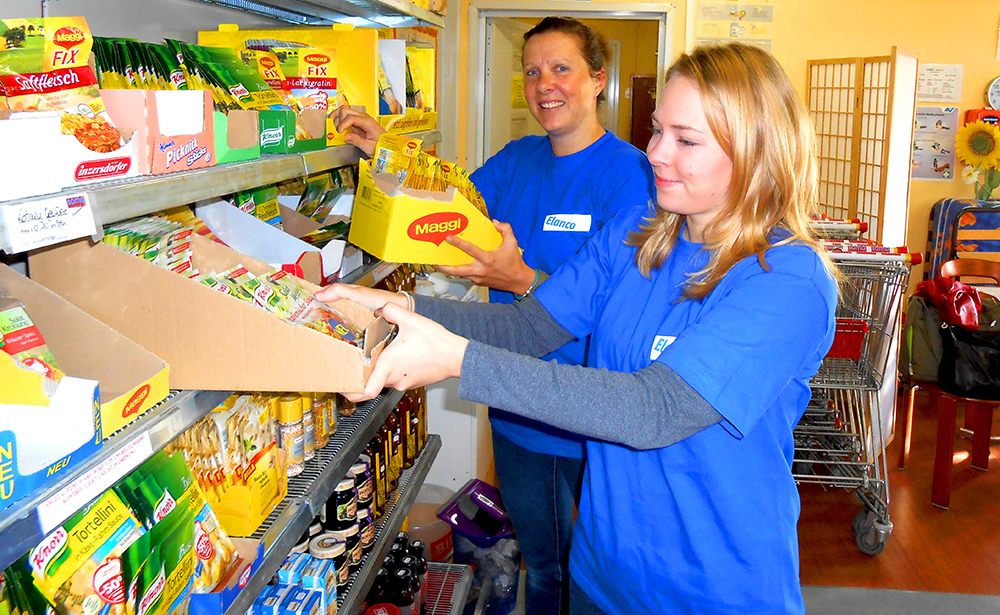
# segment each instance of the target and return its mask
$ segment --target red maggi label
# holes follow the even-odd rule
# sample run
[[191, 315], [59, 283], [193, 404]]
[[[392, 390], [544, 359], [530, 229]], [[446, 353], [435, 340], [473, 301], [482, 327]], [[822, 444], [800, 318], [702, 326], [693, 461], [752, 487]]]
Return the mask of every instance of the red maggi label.
[[93, 161], [86, 161], [79, 164], [76, 168], [74, 174], [75, 181], [85, 181], [97, 179], [113, 177], [127, 174], [131, 167], [131, 159], [127, 157], [121, 157], [112, 159]]
[[85, 34], [80, 28], [74, 27], [64, 27], [57, 30], [53, 35], [53, 43], [58, 46], [67, 49], [83, 43], [85, 39]]
[[468, 218], [462, 214], [455, 212], [439, 212], [419, 218], [410, 224], [407, 230], [407, 236], [416, 241], [424, 241], [433, 243], [438, 246], [445, 241], [446, 237], [459, 234], [469, 226]]
[[145, 384], [137, 390], [123, 407], [122, 416], [124, 418], [129, 416], [138, 412], [144, 402], [150, 394], [150, 384]]
[[259, 65], [269, 69], [275, 68], [276, 64], [271, 58], [267, 57], [261, 57], [258, 61]]
[[307, 63], [317, 66], [329, 63], [331, 61], [330, 57], [323, 54], [309, 54], [302, 59]]

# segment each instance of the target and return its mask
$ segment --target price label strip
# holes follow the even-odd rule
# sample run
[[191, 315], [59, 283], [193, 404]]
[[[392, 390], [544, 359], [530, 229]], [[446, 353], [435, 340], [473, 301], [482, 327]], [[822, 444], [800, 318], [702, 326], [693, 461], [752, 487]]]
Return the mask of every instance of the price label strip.
[[119, 448], [110, 456], [99, 464], [80, 476], [63, 489], [38, 505], [37, 512], [43, 535], [47, 534], [57, 527], [67, 518], [102, 493], [152, 455], [152, 448], [148, 431], [145, 431]]
[[8, 205], [0, 208], [8, 246], [12, 254], [26, 251], [97, 234], [97, 225], [87, 193], [78, 193]]

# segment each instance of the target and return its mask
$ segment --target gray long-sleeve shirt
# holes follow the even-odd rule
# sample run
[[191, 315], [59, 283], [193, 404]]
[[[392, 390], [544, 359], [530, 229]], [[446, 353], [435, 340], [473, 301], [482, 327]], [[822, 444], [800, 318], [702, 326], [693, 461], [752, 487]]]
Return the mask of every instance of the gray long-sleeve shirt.
[[470, 339], [464, 358], [459, 393], [462, 398], [499, 408], [592, 438], [625, 445], [640, 450], [664, 447], [684, 439], [722, 420], [720, 414], [667, 365], [658, 362], [633, 373], [566, 365], [538, 359], [575, 337], [552, 318], [537, 299], [530, 296], [516, 304], [479, 304], [415, 297], [416, 312], [438, 322], [454, 333]]

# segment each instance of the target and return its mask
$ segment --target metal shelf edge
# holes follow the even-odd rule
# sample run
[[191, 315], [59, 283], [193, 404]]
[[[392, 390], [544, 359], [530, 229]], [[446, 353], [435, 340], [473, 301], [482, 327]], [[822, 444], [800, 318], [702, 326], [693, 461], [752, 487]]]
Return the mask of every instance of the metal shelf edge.
[[[149, 437], [151, 453], [155, 453], [226, 399], [229, 393], [216, 391], [180, 391], [174, 397], [167, 400], [162, 408], [152, 410], [106, 440], [99, 450], [78, 465], [68, 474], [3, 511], [0, 517], [0, 569], [4, 569], [40, 542], [44, 537], [38, 511], [39, 506], [72, 483], [116, 454], [124, 445], [145, 434]], [[145, 456], [137, 460], [133, 468], [149, 457]]]

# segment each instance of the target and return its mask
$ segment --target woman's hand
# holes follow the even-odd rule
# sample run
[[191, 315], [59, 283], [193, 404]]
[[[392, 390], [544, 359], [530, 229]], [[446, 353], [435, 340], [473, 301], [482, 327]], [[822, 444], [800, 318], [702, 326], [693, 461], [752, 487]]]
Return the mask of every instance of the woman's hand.
[[409, 306], [409, 300], [405, 295], [388, 291], [374, 289], [363, 286], [348, 284], [333, 284], [318, 291], [315, 295], [317, 300], [327, 303], [331, 303], [340, 299], [348, 299], [374, 311], [382, 308], [391, 303], [408, 310]]
[[355, 403], [375, 398], [387, 386], [401, 391], [428, 385], [453, 377], [459, 377], [468, 340], [454, 334], [435, 322], [412, 312], [394, 303], [390, 303], [383, 308], [382, 315], [388, 322], [395, 323], [399, 328], [397, 335], [378, 357], [363, 393], [344, 394], [346, 398]]
[[461, 266], [437, 266], [436, 269], [446, 274], [466, 278], [477, 284], [498, 290], [507, 291], [517, 294], [524, 294], [534, 281], [536, 272], [525, 263], [510, 225], [493, 220], [494, 225], [503, 237], [502, 244], [493, 251], [485, 251], [469, 242], [454, 236], [447, 237], [445, 241], [470, 255], [475, 259], [473, 263]]
[[376, 119], [364, 113], [345, 105], [337, 108], [331, 116], [337, 132], [344, 134], [345, 141], [349, 144], [357, 147], [369, 157], [373, 157], [379, 136], [387, 132]]

